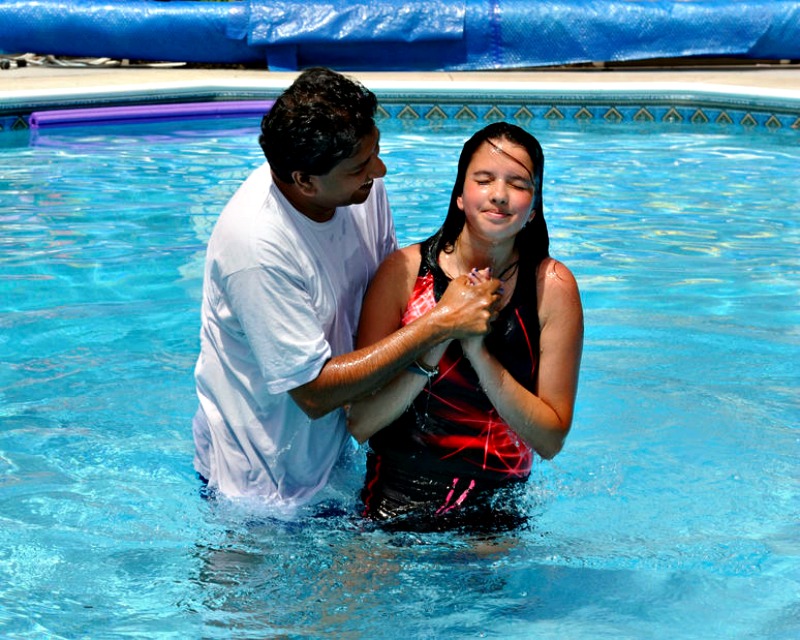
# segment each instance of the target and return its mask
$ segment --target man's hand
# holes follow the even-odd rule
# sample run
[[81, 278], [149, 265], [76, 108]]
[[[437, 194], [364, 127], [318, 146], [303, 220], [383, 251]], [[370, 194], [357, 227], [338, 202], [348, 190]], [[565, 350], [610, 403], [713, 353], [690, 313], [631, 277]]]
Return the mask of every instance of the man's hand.
[[502, 283], [496, 279], [490, 279], [487, 274], [484, 281], [465, 275], [452, 280], [435, 308], [431, 312], [432, 320], [446, 329], [448, 338], [457, 339], [486, 335], [489, 331], [491, 319], [494, 319], [501, 296], [498, 290]]

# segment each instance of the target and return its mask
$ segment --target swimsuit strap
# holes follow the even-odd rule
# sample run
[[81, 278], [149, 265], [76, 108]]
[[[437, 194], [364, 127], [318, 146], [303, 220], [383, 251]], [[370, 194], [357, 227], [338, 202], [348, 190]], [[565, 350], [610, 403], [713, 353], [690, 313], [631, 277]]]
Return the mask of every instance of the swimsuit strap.
[[[438, 263], [437, 247], [439, 234], [438, 232], [420, 243], [421, 259], [417, 277], [424, 277], [431, 273], [433, 274], [434, 290], [434, 298], [438, 302], [449, 284], [450, 279], [441, 268]], [[518, 260], [510, 265], [507, 270], [514, 266], [518, 267], [518, 277], [511, 299], [501, 312], [510, 307], [516, 306], [518, 295], [522, 295], [522, 291], [533, 292], [533, 308], [537, 307], [537, 297], [536, 276], [541, 260], [533, 264], [521, 256]]]

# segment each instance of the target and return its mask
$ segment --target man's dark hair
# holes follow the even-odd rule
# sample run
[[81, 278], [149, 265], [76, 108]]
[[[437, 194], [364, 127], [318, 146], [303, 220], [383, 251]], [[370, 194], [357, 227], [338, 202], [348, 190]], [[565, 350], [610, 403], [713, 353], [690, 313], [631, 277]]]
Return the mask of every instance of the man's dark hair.
[[316, 67], [305, 70], [276, 101], [270, 111], [262, 119], [259, 143], [275, 175], [284, 182], [292, 183], [292, 172], [299, 171], [312, 175], [325, 175], [342, 160], [355, 154], [362, 139], [373, 131], [375, 125], [374, 118], [377, 107], [377, 97], [358, 82], [329, 69]]

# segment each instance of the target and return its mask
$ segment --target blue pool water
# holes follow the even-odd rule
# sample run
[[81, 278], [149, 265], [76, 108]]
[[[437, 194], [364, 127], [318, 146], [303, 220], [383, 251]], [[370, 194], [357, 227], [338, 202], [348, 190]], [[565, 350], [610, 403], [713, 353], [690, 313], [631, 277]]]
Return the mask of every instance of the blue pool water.
[[[260, 157], [252, 121], [55, 131], [27, 141], [27, 134], [0, 136], [0, 633], [5, 638], [474, 638], [796, 638], [800, 632], [800, 398], [800, 179], [800, 146], [793, 134], [658, 125], [601, 126], [531, 125], [546, 149], [545, 202], [554, 253], [572, 268], [581, 286], [586, 314], [586, 342], [576, 419], [565, 449], [554, 461], [536, 464], [527, 497], [531, 528], [490, 540], [455, 534], [389, 534], [370, 530], [352, 515], [363, 462], [358, 454], [326, 494], [333, 515], [278, 521], [256, 505], [203, 501], [192, 471], [190, 422], [195, 406], [192, 371], [198, 347], [198, 316], [204, 246], [220, 208]], [[413, 125], [388, 122], [382, 126], [388, 185], [402, 244], [422, 238], [441, 222], [461, 144], [474, 127], [460, 124]]]

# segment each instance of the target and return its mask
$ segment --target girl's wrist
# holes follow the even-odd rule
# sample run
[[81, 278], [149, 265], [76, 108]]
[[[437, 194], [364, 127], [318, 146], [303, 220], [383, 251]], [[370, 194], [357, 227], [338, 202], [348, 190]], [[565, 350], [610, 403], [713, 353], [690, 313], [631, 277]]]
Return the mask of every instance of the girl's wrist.
[[471, 361], [472, 361], [480, 357], [481, 352], [484, 347], [483, 339], [473, 338], [462, 341], [462, 350], [465, 356]]

